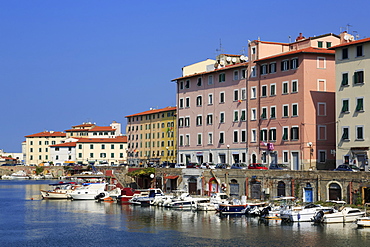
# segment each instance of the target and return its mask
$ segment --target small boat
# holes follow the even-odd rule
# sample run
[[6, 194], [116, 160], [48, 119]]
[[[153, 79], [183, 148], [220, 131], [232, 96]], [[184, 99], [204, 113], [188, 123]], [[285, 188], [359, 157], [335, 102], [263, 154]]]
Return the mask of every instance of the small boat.
[[185, 197], [181, 200], [174, 200], [171, 202], [165, 205], [166, 208], [179, 209], [196, 209], [198, 203], [206, 203], [210, 201], [209, 197], [195, 197], [187, 196], [189, 197]]
[[13, 173], [10, 175], [4, 175], [3, 174], [2, 179], [17, 180], [16, 179], [22, 180], [20, 179], [30, 179], [30, 178], [24, 171], [20, 170], [20, 171]]
[[230, 215], [228, 214], [238, 215], [242, 215], [246, 213], [247, 204], [245, 196], [242, 196], [242, 200], [237, 199], [233, 199], [230, 201], [226, 203], [223, 203], [219, 204], [219, 207], [217, 211], [221, 215], [226, 215], [224, 214]]
[[280, 217], [283, 221], [288, 222], [308, 222], [312, 221], [312, 219], [319, 211], [326, 212], [330, 212], [330, 213], [334, 212], [334, 211], [333, 207], [324, 207], [320, 205], [310, 204], [307, 205], [303, 207], [299, 206], [293, 207], [284, 208], [280, 213]]
[[364, 217], [365, 213], [365, 212], [360, 210], [356, 208], [349, 207], [345, 207], [343, 206], [336, 212], [330, 213], [326, 213], [322, 211], [318, 211], [316, 215], [312, 218], [315, 223], [340, 223], [353, 222], [357, 221], [358, 218]]
[[84, 183], [81, 187], [77, 188], [69, 194], [71, 196], [73, 200], [94, 200], [96, 196], [102, 192], [104, 192], [106, 185], [106, 183]]
[[78, 185], [74, 182], [58, 182], [60, 183], [49, 184], [50, 187], [52, 187], [48, 190], [40, 190], [41, 194], [43, 199], [69, 199], [71, 198], [70, 194], [76, 187]]
[[364, 217], [362, 217], [358, 218], [356, 222], [358, 227], [370, 227], [370, 216], [367, 216], [367, 206], [370, 205], [370, 203], [365, 203], [365, 213]]
[[163, 196], [164, 194], [161, 189], [157, 188], [150, 188], [152, 189], [148, 189], [148, 195], [146, 196], [140, 196], [134, 197], [128, 201], [132, 204], [134, 204], [144, 206], [149, 206], [155, 198], [155, 197], [159, 196]]
[[196, 210], [201, 211], [214, 211], [218, 210], [220, 204], [222, 204], [227, 203], [227, 202], [229, 198], [227, 194], [225, 193], [213, 193], [210, 198], [210, 201], [205, 203], [197, 203], [197, 207]]
[[116, 187], [110, 190], [101, 192], [101, 193], [96, 196], [95, 195], [95, 200], [99, 202], [103, 201], [104, 202], [116, 202], [119, 195], [120, 197], [121, 193], [121, 189], [118, 187]]

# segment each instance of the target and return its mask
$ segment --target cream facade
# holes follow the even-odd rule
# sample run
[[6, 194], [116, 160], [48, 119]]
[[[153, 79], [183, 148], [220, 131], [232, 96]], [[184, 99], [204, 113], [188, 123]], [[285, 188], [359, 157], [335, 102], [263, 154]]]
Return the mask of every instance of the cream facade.
[[336, 130], [337, 134], [336, 161], [336, 165], [345, 164], [353, 164], [357, 166], [362, 170], [369, 171], [368, 161], [370, 144], [370, 139], [367, 137], [370, 132], [370, 124], [366, 113], [370, 108], [370, 38], [358, 40], [354, 40], [353, 36], [345, 32], [341, 34], [342, 44], [334, 47], [336, 54], [336, 109], [337, 125]]

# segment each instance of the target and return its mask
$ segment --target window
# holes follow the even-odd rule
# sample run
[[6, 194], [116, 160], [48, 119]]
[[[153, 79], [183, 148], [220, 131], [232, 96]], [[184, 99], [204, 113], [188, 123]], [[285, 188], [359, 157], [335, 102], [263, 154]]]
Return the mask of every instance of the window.
[[271, 106], [270, 109], [270, 118], [275, 119], [276, 117], [276, 106]]
[[224, 132], [220, 132], [219, 135], [219, 142], [220, 144], [224, 144], [224, 140], [225, 142], [224, 137]]
[[233, 133], [233, 142], [236, 143], [238, 142], [238, 130], [234, 130]]
[[323, 41], [318, 41], [318, 48], [323, 48]]
[[102, 144], [101, 147], [101, 149], [105, 149], [105, 144]]
[[208, 85], [212, 85], [213, 83], [213, 75], [209, 75], [208, 78]]
[[321, 163], [325, 163], [326, 161], [326, 151], [324, 150], [320, 150], [318, 151], [319, 153], [319, 162]]
[[364, 106], [363, 101], [365, 99], [361, 98], [356, 98], [357, 103], [356, 108], [356, 110], [357, 112], [365, 110], [364, 109], [364, 108], [363, 104]]
[[197, 145], [202, 145], [202, 135], [203, 134], [199, 133], [197, 135]]
[[345, 140], [343, 141], [348, 140], [349, 140], [349, 127], [342, 127], [342, 140]]
[[196, 119], [196, 124], [197, 126], [201, 126], [202, 124], [202, 116], [200, 115], [198, 115]]
[[196, 101], [196, 106], [202, 106], [202, 96], [197, 96]]
[[297, 69], [298, 67], [298, 58], [294, 58], [290, 61], [290, 65], [291, 69]]
[[277, 129], [273, 128], [269, 130], [269, 141], [276, 141], [276, 130]]
[[180, 117], [182, 118], [179, 118], [178, 122], [179, 121], [178, 125], [179, 127], [183, 127], [184, 125], [184, 118]]
[[212, 125], [213, 123], [213, 114], [208, 114], [207, 117], [207, 125]]
[[93, 144], [90, 144], [90, 149], [94, 149], [94, 148]]
[[270, 63], [269, 66], [269, 72], [272, 73], [276, 73], [276, 62], [272, 62], [274, 63]]
[[270, 87], [270, 96], [275, 96], [276, 94], [276, 84], [271, 84]]
[[185, 88], [190, 88], [190, 80], [186, 80], [185, 84]]
[[363, 131], [364, 127], [362, 126], [356, 126], [356, 140], [364, 140], [364, 135]]
[[354, 83], [357, 84], [364, 83], [364, 71], [356, 71], [354, 74]]
[[197, 81], [197, 86], [202, 86], [202, 79], [200, 76]]
[[213, 133], [208, 133], [208, 144], [213, 144]]
[[181, 81], [179, 83], [179, 89], [182, 90], [184, 89], [184, 83], [185, 82]]
[[251, 99], [255, 99], [257, 96], [256, 87], [251, 87]]
[[220, 123], [224, 123], [225, 121], [225, 113], [224, 112], [220, 112]]
[[289, 161], [289, 157], [288, 159], [289, 155], [289, 152], [287, 151], [283, 151], [283, 163], [288, 163]]
[[225, 93], [224, 92], [220, 92], [220, 103], [225, 103]]
[[257, 73], [256, 68], [256, 66], [252, 66], [251, 69], [251, 77], [256, 77]]
[[326, 42], [326, 47], [329, 48], [333, 45], [332, 44], [331, 42]]
[[318, 79], [317, 84], [317, 91], [326, 91], [326, 80], [322, 79]]
[[283, 105], [283, 117], [289, 117], [289, 106], [287, 105]]
[[263, 64], [262, 66], [261, 64], [261, 75], [266, 75], [268, 72], [267, 68], [268, 68], [267, 64]]
[[261, 117], [262, 119], [266, 119], [267, 117], [267, 107], [262, 107], [261, 113], [262, 111]]
[[90, 153], [90, 156], [88, 157], [93, 158], [94, 157], [94, 153]]
[[317, 68], [325, 69], [326, 67], [326, 58], [324, 57], [318, 57], [317, 60]]
[[225, 73], [220, 73], [219, 76], [219, 82], [225, 82]]
[[252, 55], [256, 54], [256, 46], [252, 46], [254, 47], [251, 47], [251, 54], [254, 54]]
[[260, 132], [260, 141], [267, 141], [267, 129], [262, 129]]
[[185, 117], [185, 127], [189, 127], [190, 125], [190, 117]]
[[239, 116], [238, 112], [239, 114], [238, 110], [234, 110], [234, 120], [232, 121], [237, 122], [239, 121], [239, 117], [237, 116]]
[[257, 115], [256, 108], [252, 108], [251, 111], [251, 120], [256, 120], [257, 119]]
[[282, 85], [282, 94], [288, 94], [288, 82], [283, 82]]
[[291, 130], [291, 140], [299, 140], [299, 127], [295, 126], [296, 127], [292, 127]]
[[350, 112], [349, 111], [349, 100], [347, 99], [343, 99], [342, 102], [342, 108], [341, 112], [344, 113]]
[[283, 60], [281, 63], [281, 71], [285, 71], [289, 70], [289, 60]]
[[267, 86], [265, 85], [264, 84], [261, 88], [261, 97], [266, 97], [267, 95]]
[[191, 135], [187, 134], [185, 136], [185, 145], [188, 146], [190, 145], [190, 136]]
[[241, 71], [241, 79], [245, 79], [246, 77], [246, 71], [247, 70], [243, 69]]
[[291, 92], [293, 93], [297, 93], [298, 91], [298, 81], [297, 80], [293, 80], [292, 83], [292, 87]]
[[233, 80], [239, 80], [239, 71], [235, 70], [237, 71], [234, 71], [233, 76]]
[[188, 96], [185, 100], [185, 107], [188, 108], [190, 107], [190, 99]]
[[241, 99], [244, 100], [246, 99], [246, 90], [247, 89], [243, 88], [241, 90]]
[[256, 142], [257, 140], [256, 134], [256, 132], [257, 134], [256, 129], [252, 129], [251, 132], [251, 142]]
[[283, 131], [282, 140], [288, 140], [288, 127], [283, 127]]
[[318, 111], [318, 116], [326, 116], [326, 103], [324, 102], [319, 102], [318, 105], [318, 109], [317, 113]]
[[298, 116], [298, 104], [296, 103], [294, 104], [292, 104], [292, 116], [294, 117]]
[[234, 90], [234, 99], [232, 100], [237, 101], [239, 100], [239, 92], [236, 88], [236, 90]]
[[343, 48], [342, 51], [342, 59], [348, 59], [348, 48]]
[[213, 103], [213, 94], [209, 94], [208, 97], [208, 105], [212, 105]]
[[348, 72], [344, 72], [343, 74], [342, 72], [342, 78], [341, 85], [344, 86], [348, 86], [349, 85], [348, 78]]
[[318, 125], [318, 140], [326, 140], [326, 126], [324, 125]]
[[240, 119], [241, 121], [245, 121], [246, 119], [246, 110], [244, 109], [242, 110], [241, 111], [241, 118]]
[[244, 143], [246, 142], [246, 130], [241, 130], [241, 142]]
[[179, 137], [179, 146], [183, 146], [184, 144], [184, 137], [185, 136], [181, 135]]
[[363, 55], [363, 47], [364, 46], [360, 45], [356, 47], [356, 57], [364, 56]]

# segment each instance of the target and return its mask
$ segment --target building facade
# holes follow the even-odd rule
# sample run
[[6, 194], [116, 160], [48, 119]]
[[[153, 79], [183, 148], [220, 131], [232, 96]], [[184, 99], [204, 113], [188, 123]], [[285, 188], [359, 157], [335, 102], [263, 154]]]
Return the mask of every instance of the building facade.
[[[247, 98], [246, 79], [246, 74], [248, 63], [244, 62], [248, 59], [244, 56], [222, 54], [217, 57], [216, 62], [211, 66], [207, 66], [205, 71], [185, 74], [181, 77], [173, 80], [177, 83], [178, 139], [178, 145], [179, 151], [177, 162], [183, 164], [187, 164], [191, 162], [200, 163], [233, 163], [246, 162], [247, 158], [247, 113], [246, 102]], [[191, 67], [182, 70], [185, 71], [192, 71]]]
[[368, 163], [370, 139], [365, 136], [370, 130], [370, 126], [367, 120], [366, 110], [370, 109], [370, 88], [368, 83], [370, 80], [370, 38], [355, 40], [353, 36], [345, 32], [341, 34], [341, 44], [332, 48], [336, 53], [335, 59], [336, 65], [336, 109], [337, 125], [336, 129], [337, 133], [336, 161], [337, 165], [344, 164], [353, 164], [357, 166], [362, 170], [369, 171]]
[[153, 109], [143, 112], [126, 116], [127, 120], [127, 124], [126, 129], [128, 145], [127, 146], [128, 164], [134, 166], [153, 165], [157, 165], [164, 162], [169, 163], [175, 163], [176, 161], [177, 150], [176, 146], [177, 138], [176, 134], [177, 130], [176, 117], [176, 107], [168, 107], [160, 109]]

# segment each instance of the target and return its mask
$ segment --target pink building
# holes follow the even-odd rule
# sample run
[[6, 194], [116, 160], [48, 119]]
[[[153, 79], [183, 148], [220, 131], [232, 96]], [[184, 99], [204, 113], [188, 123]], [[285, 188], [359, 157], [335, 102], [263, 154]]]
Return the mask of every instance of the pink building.
[[[222, 54], [218, 56], [216, 61], [211, 60], [206, 69], [202, 71], [197, 68], [193, 73], [189, 72], [179, 78], [173, 80], [177, 82], [178, 134], [178, 163], [186, 164], [192, 162], [201, 164], [205, 162], [216, 163], [226, 163], [231, 164], [237, 162], [247, 162], [247, 109], [246, 74], [247, 68], [246, 57], [233, 55]], [[191, 68], [187, 68], [182, 71], [191, 71]]]
[[284, 163], [292, 170], [323, 169], [334, 168], [335, 158], [335, 67], [334, 53], [328, 48], [339, 43], [339, 37], [332, 34], [309, 38], [305, 38], [301, 35], [291, 44], [257, 41], [253, 41], [249, 43], [250, 61], [250, 76], [248, 82], [248, 111], [250, 115], [248, 123], [249, 138], [248, 149], [251, 163], [261, 162], [267, 166], [271, 164]]

